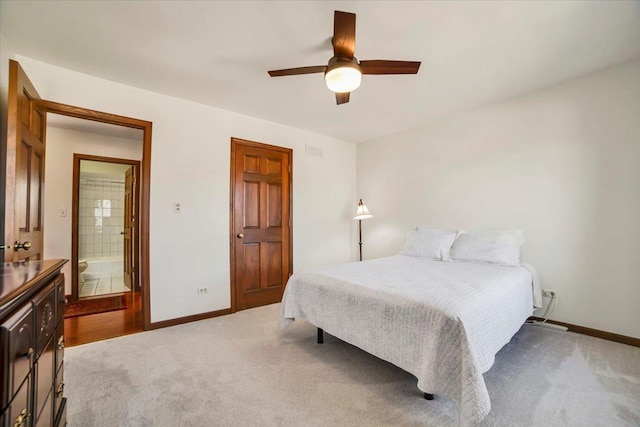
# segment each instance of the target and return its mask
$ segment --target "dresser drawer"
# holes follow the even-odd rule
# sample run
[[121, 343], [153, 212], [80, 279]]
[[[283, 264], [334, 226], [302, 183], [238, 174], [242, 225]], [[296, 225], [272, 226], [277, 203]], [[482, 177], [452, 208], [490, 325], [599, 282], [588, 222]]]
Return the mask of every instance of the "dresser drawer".
[[54, 338], [55, 346], [55, 367], [56, 371], [60, 369], [64, 356], [65, 341], [64, 334], [64, 321], [57, 326]]
[[54, 425], [56, 427], [65, 427], [67, 423], [66, 418], [67, 420], [67, 407], [66, 402], [67, 404], [67, 400], [66, 398], [62, 398], [61, 400], [60, 407], [57, 413]]
[[[0, 390], [0, 407], [3, 408], [7, 405], [13, 396], [30, 372], [34, 350], [33, 340], [34, 332], [34, 318], [31, 306], [26, 306], [0, 324], [0, 346], [2, 349], [2, 353], [0, 361], [3, 373], [2, 386]], [[4, 372], [8, 373], [5, 378]]]
[[53, 424], [52, 401], [52, 393], [47, 396], [44, 408], [39, 415], [37, 421], [35, 425], [37, 427], [51, 427]]
[[54, 378], [55, 374], [54, 367], [54, 341], [52, 337], [47, 344], [44, 350], [35, 363], [35, 412], [40, 417], [40, 413], [45, 411], [52, 415], [52, 403], [51, 392], [54, 386]]
[[2, 422], [0, 426], [5, 426], [12, 427], [21, 425], [21, 421], [23, 422], [22, 426], [27, 426], [31, 425], [32, 419], [32, 415], [30, 412], [29, 400], [31, 383], [30, 378], [27, 378], [18, 389], [14, 398], [6, 409], [2, 416]]
[[55, 319], [56, 295], [53, 283], [49, 283], [41, 292], [39, 292], [33, 300], [35, 315], [36, 347], [36, 359], [40, 354], [45, 346], [54, 334], [56, 323]]
[[64, 372], [62, 368], [58, 372], [56, 376], [54, 390], [53, 389], [54, 397], [54, 414], [58, 414], [60, 410], [61, 405], [64, 398], [64, 386], [65, 388], [64, 379]]
[[64, 274], [59, 274], [54, 281], [55, 290], [56, 296], [56, 326], [63, 320], [66, 309], [65, 284], [64, 278]]

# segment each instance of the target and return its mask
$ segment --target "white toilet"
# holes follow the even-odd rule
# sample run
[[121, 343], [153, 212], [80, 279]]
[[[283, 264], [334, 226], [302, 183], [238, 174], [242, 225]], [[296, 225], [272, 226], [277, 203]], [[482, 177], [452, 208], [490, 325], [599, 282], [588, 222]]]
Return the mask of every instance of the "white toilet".
[[84, 278], [82, 274], [88, 267], [88, 263], [86, 260], [82, 259], [78, 261], [78, 274], [80, 281], [80, 283], [84, 283]]

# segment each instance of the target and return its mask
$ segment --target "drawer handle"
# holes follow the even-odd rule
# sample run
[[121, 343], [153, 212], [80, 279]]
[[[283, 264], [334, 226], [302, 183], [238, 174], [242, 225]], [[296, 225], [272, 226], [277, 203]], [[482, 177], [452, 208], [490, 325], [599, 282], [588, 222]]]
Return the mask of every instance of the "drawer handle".
[[21, 411], [21, 412], [19, 416], [15, 419], [13, 427], [22, 427], [26, 425], [28, 418], [27, 410], [26, 408]]
[[29, 348], [27, 352], [25, 353], [20, 354], [19, 357], [24, 357], [31, 358], [34, 352], [34, 350], [33, 348]]
[[61, 336], [58, 341], [58, 343], [57, 345], [59, 350], [63, 350], [65, 346], [65, 340], [64, 336]]
[[56, 395], [57, 397], [61, 397], [63, 395], [64, 389], [64, 384], [62, 381], [58, 386], [57, 390], [56, 391]]

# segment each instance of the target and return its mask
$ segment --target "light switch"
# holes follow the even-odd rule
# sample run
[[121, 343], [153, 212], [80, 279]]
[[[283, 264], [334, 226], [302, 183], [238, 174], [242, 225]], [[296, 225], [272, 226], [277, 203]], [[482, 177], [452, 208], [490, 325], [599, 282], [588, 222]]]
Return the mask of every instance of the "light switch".
[[66, 217], [67, 215], [67, 209], [65, 208], [61, 208], [59, 211], [59, 216], [62, 217]]
[[181, 213], [181, 203], [179, 202], [174, 202], [174, 213]]

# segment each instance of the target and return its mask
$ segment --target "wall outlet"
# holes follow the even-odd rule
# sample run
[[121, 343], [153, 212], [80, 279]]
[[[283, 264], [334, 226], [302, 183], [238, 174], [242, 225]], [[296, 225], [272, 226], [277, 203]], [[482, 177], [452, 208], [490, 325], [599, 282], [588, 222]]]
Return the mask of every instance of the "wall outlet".
[[199, 287], [201, 288], [197, 288], [198, 295], [199, 294], [205, 294], [209, 292], [208, 288], [206, 287]]
[[178, 214], [182, 212], [181, 207], [181, 203], [179, 202], [174, 202], [174, 213], [176, 213]]
[[542, 293], [543, 297], [552, 298], [556, 297], [556, 291], [552, 290], [548, 290], [544, 289]]

